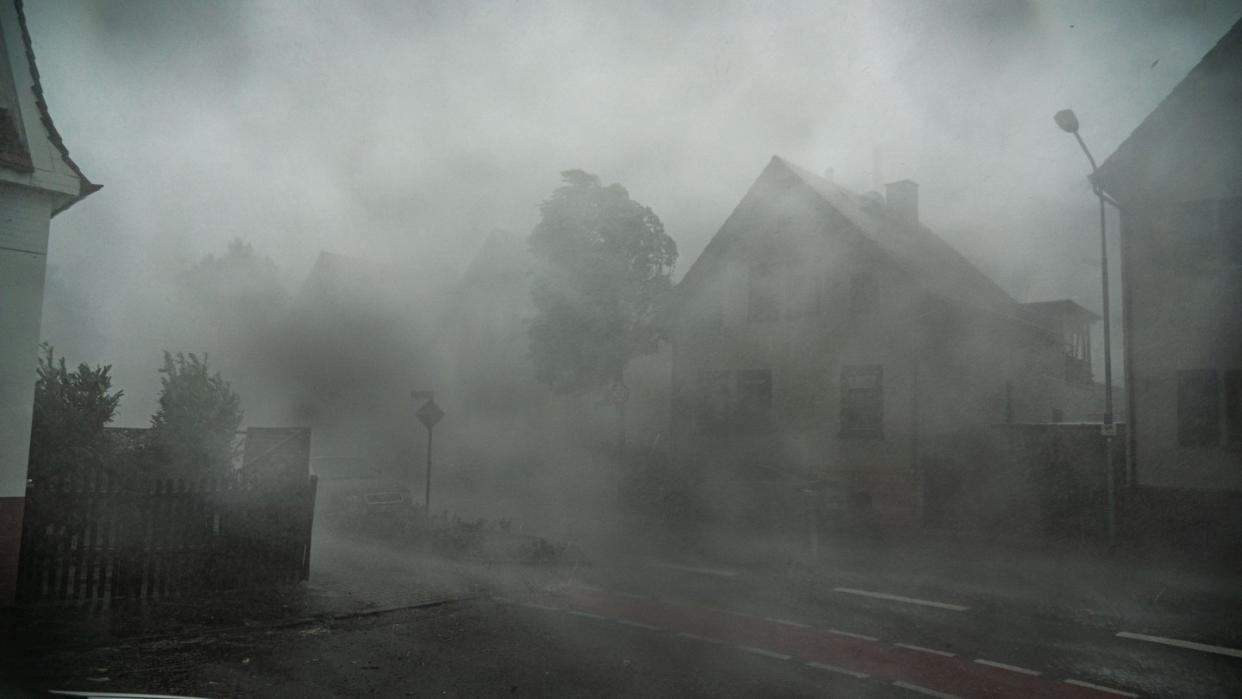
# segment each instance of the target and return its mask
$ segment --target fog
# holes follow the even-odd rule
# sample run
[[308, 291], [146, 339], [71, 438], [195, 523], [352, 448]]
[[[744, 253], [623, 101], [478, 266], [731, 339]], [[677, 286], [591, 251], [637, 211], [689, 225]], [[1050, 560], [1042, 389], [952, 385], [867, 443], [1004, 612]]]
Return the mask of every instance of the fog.
[[56, 220], [44, 335], [73, 360], [113, 363], [117, 384], [127, 391], [118, 424], [145, 425], [159, 384], [153, 378], [160, 348], [175, 349], [177, 309], [170, 307], [167, 286], [181, 271], [240, 237], [274, 260], [288, 291], [295, 294], [320, 250], [406, 262], [413, 267], [461, 270], [493, 227], [525, 236], [562, 169], [581, 167], [626, 185], [635, 199], [653, 207], [681, 248], [680, 271], [687, 269], [773, 153], [822, 170], [859, 192], [904, 177], [921, 183], [923, 220], [1022, 301], [1067, 296], [1098, 310], [1093, 204], [1081, 155], [1049, 119], [1054, 110], [1071, 105], [1082, 115], [1084, 134], [1099, 158], [1110, 152], [1192, 66], [1240, 11], [1226, 3], [923, 3], [683, 4], [676, 9], [612, 4], [198, 3], [32, 3], [27, 12], [48, 100], [76, 160], [105, 190]]
[[[1236, 494], [1217, 482], [1201, 502], [1140, 483], [1127, 400], [1116, 398], [1117, 423], [1101, 429], [1104, 344], [1098, 322], [1085, 360], [1087, 314], [1070, 304], [1030, 308], [1012, 304], [1066, 299], [1101, 313], [1098, 201], [1081, 150], [1051, 117], [1072, 107], [1097, 161], [1110, 155], [1242, 16], [1236, 2], [852, 0], [792, 2], [28, 2], [25, 10], [48, 106], [73, 158], [102, 189], [53, 220], [41, 336], [71, 363], [107, 364], [123, 397], [112, 426], [147, 427], [157, 406], [163, 351], [204, 353], [241, 396], [245, 427], [311, 427], [311, 462], [371, 467], [319, 482], [307, 597], [328, 591], [369, 614], [428, 594], [475, 595], [498, 608], [497, 638], [545, 632], [588, 664], [599, 630], [572, 626], [586, 617], [718, 644], [815, 666], [800, 649], [731, 637], [728, 617], [767, 640], [824, 632], [885, 648], [896, 668], [911, 648], [967, 676], [973, 646], [1024, 681], [1070, 682], [1069, 675], [1163, 696], [1162, 673], [1206, 686], [1221, 668], [1112, 650], [1117, 629], [1159, 632], [1242, 647], [1228, 609], [1242, 607], [1236, 583]], [[668, 342], [624, 365], [625, 398], [600, 384], [578, 395], [553, 395], [531, 360], [539, 255], [528, 244], [546, 203], [580, 169], [654, 211], [677, 250], [672, 289], [643, 320]], [[1222, 448], [1178, 489], [1210, 483], [1236, 461], [1240, 372], [1221, 365], [1133, 380], [1160, 401], [1183, 401], [1183, 373], [1199, 376], [1203, 411], [1145, 428], [1154, 444]], [[1109, 208], [1113, 385], [1125, 391], [1117, 208]], [[1196, 327], [1225, 348], [1239, 332], [1216, 304], [1237, 286], [1208, 279]], [[436, 429], [430, 512], [421, 510], [430, 431], [417, 423], [411, 392], [432, 392], [447, 416]], [[549, 275], [563, 306], [592, 307], [566, 266]], [[504, 627], [531, 610], [578, 615]], [[874, 600], [922, 605], [886, 619]], [[1128, 552], [1115, 557], [1118, 491]], [[736, 670], [711, 647], [695, 649], [724, 674]], [[595, 321], [565, 314], [562, 326], [589, 333]], [[1227, 202], [1198, 221], [1223, 230]], [[921, 222], [971, 263], [922, 232]], [[1176, 326], [1157, 315], [1156, 334]]]

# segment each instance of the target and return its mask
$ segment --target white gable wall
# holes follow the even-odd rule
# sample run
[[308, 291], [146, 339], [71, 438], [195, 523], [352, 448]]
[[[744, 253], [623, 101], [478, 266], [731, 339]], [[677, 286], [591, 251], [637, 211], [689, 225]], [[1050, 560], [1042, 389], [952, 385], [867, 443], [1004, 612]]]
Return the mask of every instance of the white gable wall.
[[0, 184], [0, 497], [19, 497], [24, 495], [31, 423], [37, 351], [39, 340], [51, 201], [49, 197], [36, 191]]

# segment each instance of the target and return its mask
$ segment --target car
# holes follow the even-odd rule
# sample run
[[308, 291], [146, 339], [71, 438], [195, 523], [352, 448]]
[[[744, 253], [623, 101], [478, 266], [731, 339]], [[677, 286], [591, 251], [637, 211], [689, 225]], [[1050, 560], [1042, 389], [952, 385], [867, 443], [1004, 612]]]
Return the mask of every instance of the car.
[[319, 513], [330, 526], [349, 531], [377, 533], [401, 525], [416, 513], [410, 487], [360, 457], [317, 457], [311, 459], [311, 470], [318, 478]]

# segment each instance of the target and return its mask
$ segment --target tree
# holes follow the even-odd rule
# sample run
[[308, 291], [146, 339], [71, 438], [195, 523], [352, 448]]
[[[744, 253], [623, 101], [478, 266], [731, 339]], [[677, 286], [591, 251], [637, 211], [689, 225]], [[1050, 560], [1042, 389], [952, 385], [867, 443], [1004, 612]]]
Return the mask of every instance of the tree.
[[[536, 312], [528, 327], [536, 377], [558, 394], [578, 394], [612, 385], [623, 393], [625, 368], [634, 357], [655, 352], [662, 337], [657, 315], [671, 288], [671, 276], [677, 257], [676, 243], [665, 233], [662, 223], [651, 209], [633, 201], [620, 183], [602, 187], [598, 177], [578, 169], [562, 172], [563, 184], [540, 206], [541, 218], [528, 240], [535, 262], [532, 295]], [[622, 400], [618, 399], [619, 447], [624, 447], [624, 421]]]
[[263, 320], [272, 314], [282, 311], [289, 298], [279, 277], [279, 271], [271, 258], [257, 254], [252, 245], [237, 237], [230, 242], [223, 256], [208, 255], [187, 271], [183, 279], [184, 288], [194, 303], [204, 306], [209, 314], [221, 316], [237, 316], [226, 321], [245, 323], [254, 319]]
[[205, 355], [201, 358], [194, 353], [173, 355], [165, 350], [158, 410], [152, 418], [151, 444], [162, 475], [182, 478], [231, 477], [233, 473], [232, 461], [237, 452], [236, 434], [243, 416], [239, 397], [219, 374], [211, 372]]
[[289, 300], [274, 262], [269, 257], [257, 255], [253, 246], [240, 239], [234, 239], [222, 256], [209, 255], [187, 270], [180, 280], [183, 307], [188, 314], [186, 327], [179, 333], [179, 340], [200, 348], [206, 348], [231, 361], [225, 368], [234, 376], [236, 371], [253, 362], [256, 356], [268, 360], [263, 350], [273, 341], [270, 335], [288, 311]]
[[80, 475], [103, 463], [108, 448], [104, 427], [115, 416], [123, 391], [111, 392], [110, 365], [92, 368], [83, 362], [75, 371], [69, 371], [64, 356], [56, 360], [52, 345], [43, 342], [38, 360], [29, 460], [29, 477], [37, 481], [58, 476]]

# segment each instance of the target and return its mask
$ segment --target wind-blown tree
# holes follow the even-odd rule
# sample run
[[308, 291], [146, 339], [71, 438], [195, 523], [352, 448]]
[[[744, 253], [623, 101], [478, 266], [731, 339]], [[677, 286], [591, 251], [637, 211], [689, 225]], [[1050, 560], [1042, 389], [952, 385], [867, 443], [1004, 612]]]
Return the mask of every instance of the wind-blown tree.
[[239, 397], [218, 373], [211, 373], [206, 356], [179, 353], [174, 356], [166, 351], [164, 355], [164, 366], [160, 369], [162, 389], [159, 399], [159, 408], [152, 418], [150, 438], [155, 460], [162, 476], [180, 478], [229, 477], [233, 475], [233, 460], [238, 450], [236, 435], [243, 416]]
[[57, 360], [52, 345], [43, 342], [38, 360], [29, 460], [29, 477], [36, 482], [55, 477], [81, 475], [104, 462], [108, 448], [104, 427], [115, 416], [123, 391], [111, 392], [110, 366], [91, 367], [84, 363], [70, 372], [63, 356]]
[[537, 378], [558, 394], [580, 394], [609, 387], [621, 389], [617, 400], [620, 431], [617, 446], [624, 445], [624, 370], [633, 358], [657, 351], [662, 335], [658, 314], [671, 289], [671, 276], [678, 255], [675, 241], [665, 233], [661, 220], [651, 209], [632, 200], [621, 184], [601, 186], [598, 176], [579, 170], [561, 172], [564, 184], [540, 205], [541, 218], [528, 240], [535, 264], [532, 294], [536, 313], [529, 323], [531, 353]]

